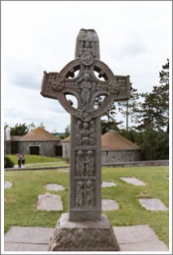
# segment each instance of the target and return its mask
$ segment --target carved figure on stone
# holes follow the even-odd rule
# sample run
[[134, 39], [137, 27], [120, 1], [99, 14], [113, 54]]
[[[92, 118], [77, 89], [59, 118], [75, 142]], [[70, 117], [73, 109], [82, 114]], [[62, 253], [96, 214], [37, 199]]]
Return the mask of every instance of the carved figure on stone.
[[80, 133], [80, 134], [82, 138], [81, 144], [85, 146], [89, 145], [90, 144], [89, 133], [90, 135], [89, 127], [89, 123], [85, 122], [83, 124], [83, 128]]
[[93, 152], [91, 151], [87, 151], [85, 160], [86, 168], [86, 175], [89, 176], [93, 176], [94, 170], [94, 161]]
[[90, 143], [91, 147], [93, 145], [95, 145], [95, 124], [93, 120], [90, 122]]
[[82, 151], [78, 151], [77, 153], [76, 162], [76, 172], [77, 176], [81, 176], [84, 175], [84, 155]]
[[91, 42], [92, 53], [93, 57], [96, 57], [96, 51], [95, 42]]
[[76, 145], [79, 146], [81, 145], [81, 136], [80, 132], [81, 130], [81, 126], [82, 122], [79, 120], [78, 119], [76, 126]]
[[84, 43], [83, 41], [80, 42], [79, 51], [79, 56], [82, 56], [84, 52], [84, 45], [83, 47]]
[[94, 188], [93, 181], [89, 180], [86, 182], [86, 205], [89, 207], [93, 207], [94, 205], [95, 196], [94, 195]]
[[83, 181], [79, 181], [77, 182], [76, 191], [76, 206], [80, 206], [79, 207], [83, 206], [84, 194], [84, 185]]
[[126, 87], [125, 80], [121, 79], [120, 80], [119, 78], [118, 83], [120, 83], [121, 87], [120, 86], [121, 94], [125, 94], [126, 92]]
[[81, 89], [82, 89], [81, 93], [82, 105], [84, 105], [89, 104], [91, 96], [91, 89], [92, 85], [90, 81], [90, 77], [88, 73], [85, 73], [83, 77], [83, 82], [81, 84]]
[[91, 54], [89, 53], [91, 53], [90, 42], [88, 41], [85, 42], [85, 48], [84, 46], [85, 53]]

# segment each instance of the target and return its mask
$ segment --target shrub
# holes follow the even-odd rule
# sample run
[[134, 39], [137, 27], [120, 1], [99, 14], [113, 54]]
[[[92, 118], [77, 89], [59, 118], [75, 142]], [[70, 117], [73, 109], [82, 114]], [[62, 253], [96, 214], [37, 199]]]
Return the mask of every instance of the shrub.
[[9, 158], [10, 157], [4, 156], [4, 168], [13, 168], [14, 166], [14, 162]]

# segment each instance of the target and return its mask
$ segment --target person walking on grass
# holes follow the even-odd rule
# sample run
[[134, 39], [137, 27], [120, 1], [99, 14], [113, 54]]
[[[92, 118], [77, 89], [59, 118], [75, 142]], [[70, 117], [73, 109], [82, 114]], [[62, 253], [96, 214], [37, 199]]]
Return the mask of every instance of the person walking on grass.
[[18, 161], [18, 168], [21, 168], [22, 162], [22, 156], [19, 152], [17, 155]]
[[22, 157], [22, 161], [21, 161], [23, 169], [25, 166], [25, 157], [23, 153], [21, 156]]

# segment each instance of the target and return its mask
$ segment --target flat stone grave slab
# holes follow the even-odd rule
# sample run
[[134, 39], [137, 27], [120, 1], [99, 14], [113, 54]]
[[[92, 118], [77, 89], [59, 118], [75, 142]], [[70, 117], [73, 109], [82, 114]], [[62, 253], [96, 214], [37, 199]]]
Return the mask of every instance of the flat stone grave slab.
[[47, 251], [50, 238], [54, 230], [53, 228], [33, 227], [22, 227], [14, 226], [10, 228], [10, 230], [5, 234], [4, 239], [4, 251]]
[[116, 184], [112, 182], [108, 182], [104, 181], [102, 183], [102, 188], [107, 187], [111, 187], [116, 186]]
[[121, 177], [120, 179], [128, 183], [132, 184], [136, 186], [144, 186], [147, 184], [142, 181], [134, 177]]
[[120, 227], [113, 227], [113, 230], [116, 236], [117, 240], [120, 245], [120, 251], [160, 251], [168, 251], [168, 248], [163, 241], [160, 241], [155, 233], [151, 227], [147, 224], [145, 225], [128, 226]]
[[158, 199], [154, 198], [142, 198], [138, 200], [139, 202], [145, 209], [153, 211], [165, 211], [169, 209]]
[[57, 184], [48, 184], [46, 185], [45, 186], [46, 190], [55, 191], [63, 191], [64, 189], [65, 188], [61, 185]]
[[118, 204], [115, 200], [107, 199], [102, 199], [102, 211], [106, 211], [117, 210], [119, 209], [119, 205]]
[[61, 197], [59, 195], [55, 195], [48, 193], [44, 194], [46, 195], [38, 195], [38, 199], [37, 210], [55, 211], [59, 211], [63, 210], [63, 207]]
[[10, 188], [11, 188], [13, 184], [10, 182], [6, 181], [5, 183], [4, 181], [4, 187], [5, 189]]
[[[113, 227], [113, 231], [115, 234], [120, 247], [120, 251], [149, 251], [147, 252], [154, 251], [168, 251], [168, 247], [166, 246], [164, 242], [160, 241], [157, 236], [153, 230], [150, 226], [146, 224], [147, 225], [125, 226]], [[4, 235], [4, 252], [10, 251], [14, 252], [19, 251], [48, 251], [49, 240], [52, 235], [54, 228], [32, 227], [22, 227], [14, 226]]]

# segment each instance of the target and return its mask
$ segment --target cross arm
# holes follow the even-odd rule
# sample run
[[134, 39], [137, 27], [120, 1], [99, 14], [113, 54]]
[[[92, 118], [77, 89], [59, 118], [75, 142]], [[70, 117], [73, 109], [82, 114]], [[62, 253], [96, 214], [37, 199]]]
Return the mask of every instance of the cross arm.
[[129, 74], [128, 76], [115, 75], [117, 76], [114, 76], [116, 81], [119, 86], [119, 92], [120, 93], [116, 94], [115, 101], [119, 101], [128, 100], [130, 97], [130, 78]]
[[45, 97], [51, 98], [53, 99], [57, 99], [57, 97], [55, 91], [55, 84], [57, 84], [57, 82], [56, 82], [58, 78], [59, 73], [57, 72], [53, 72], [47, 73], [45, 70], [44, 73], [42, 84], [41, 90], [40, 94]]

